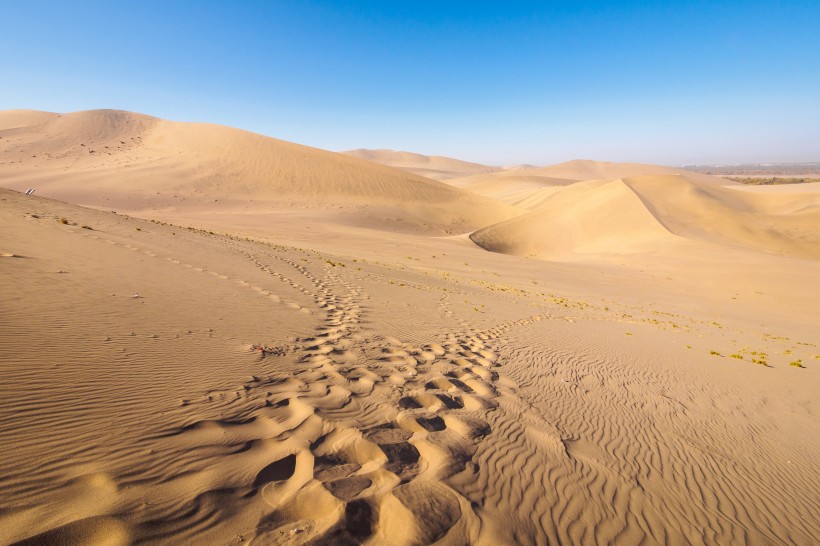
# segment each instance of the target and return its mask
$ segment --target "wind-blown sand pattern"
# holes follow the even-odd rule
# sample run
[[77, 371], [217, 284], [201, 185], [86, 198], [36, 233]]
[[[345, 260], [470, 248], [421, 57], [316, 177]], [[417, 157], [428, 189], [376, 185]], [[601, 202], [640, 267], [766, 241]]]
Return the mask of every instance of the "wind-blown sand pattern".
[[[477, 226], [471, 237], [528, 242], [511, 255], [556, 248], [531, 246], [559, 228], [564, 206], [585, 224], [583, 236], [535, 259], [486, 251], [463, 235], [443, 238], [394, 225], [419, 226], [418, 217], [394, 220], [378, 194], [366, 203], [371, 225], [342, 221], [322, 204], [297, 202], [294, 213], [239, 212], [235, 205], [176, 207], [179, 200], [162, 193], [149, 208], [134, 208], [147, 219], [48, 200], [49, 182], [32, 195], [0, 189], [0, 368], [0, 543], [143, 544], [816, 544], [820, 538], [820, 474], [816, 471], [820, 304], [814, 189], [749, 193], [676, 173], [569, 184], [534, 210], [514, 209], [517, 219]], [[68, 178], [110, 188], [93, 166], [64, 165]], [[501, 205], [455, 193], [457, 211]], [[15, 187], [25, 182], [26, 163], [10, 165], [13, 149], [3, 157]], [[142, 191], [130, 185], [106, 194], [121, 204]], [[73, 189], [54, 174], [54, 192]], [[214, 169], [213, 184], [228, 182]], [[691, 221], [696, 214], [722, 222]]]

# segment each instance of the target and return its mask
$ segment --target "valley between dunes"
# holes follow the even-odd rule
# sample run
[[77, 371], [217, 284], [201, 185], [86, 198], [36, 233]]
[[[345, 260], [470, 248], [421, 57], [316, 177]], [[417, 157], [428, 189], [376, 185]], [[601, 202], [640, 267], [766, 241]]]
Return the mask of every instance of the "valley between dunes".
[[[213, 125], [173, 122], [121, 111], [67, 113], [0, 111], [0, 544], [817, 544], [820, 540], [818, 389], [820, 385], [820, 189], [816, 184], [748, 189], [720, 179], [665, 167], [578, 161], [550, 167], [507, 169], [411, 154], [361, 150], [356, 158]], [[428, 168], [439, 180], [418, 175]]]

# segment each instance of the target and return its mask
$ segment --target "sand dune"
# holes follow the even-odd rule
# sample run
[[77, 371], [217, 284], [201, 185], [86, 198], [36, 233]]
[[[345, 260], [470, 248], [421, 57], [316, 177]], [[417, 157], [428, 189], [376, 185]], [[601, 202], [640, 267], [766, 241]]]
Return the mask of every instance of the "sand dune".
[[365, 161], [222, 126], [173, 122], [122, 111], [98, 110], [61, 115], [18, 111], [0, 113], [0, 124], [14, 127], [0, 132], [0, 173], [6, 187], [17, 189], [35, 187], [38, 193], [85, 205], [121, 210], [260, 210], [298, 206], [343, 208], [338, 214], [391, 221], [395, 229], [464, 231], [517, 215], [517, 210], [434, 181]]
[[467, 176], [446, 181], [452, 185], [497, 200], [532, 210], [554, 193], [556, 187], [569, 185], [578, 181], [595, 180], [607, 180], [646, 175], [663, 175], [678, 174], [694, 181], [723, 185], [735, 183], [720, 178], [669, 167], [645, 164], [600, 162], [587, 160], [576, 160], [546, 167], [526, 168], [474, 176]]
[[568, 260], [586, 257], [656, 252], [686, 240], [717, 246], [739, 247], [764, 252], [820, 260], [820, 193], [809, 189], [801, 193], [744, 193], [691, 179], [680, 175], [656, 175], [625, 178], [621, 180], [579, 182], [548, 195], [531, 213], [478, 231], [470, 238], [485, 249], [524, 256]]
[[646, 208], [638, 196], [620, 180], [580, 182], [567, 187], [554, 194], [534, 211], [522, 217], [480, 230], [470, 237], [483, 248], [494, 251], [519, 255], [555, 259], [572, 259], [579, 256], [614, 252], [627, 254], [650, 250], [661, 244], [668, 243], [673, 237]]
[[[144, 221], [1, 190], [0, 219], [3, 223], [0, 412], [0, 542], [181, 544], [200, 543], [531, 544], [596, 542], [813, 544], [820, 535], [816, 519], [818, 479], [813, 467], [819, 440], [816, 434], [816, 293], [817, 263], [770, 256], [729, 272], [700, 263], [673, 282], [613, 269], [570, 268], [488, 253], [455, 239], [403, 235], [392, 251], [380, 238], [351, 245], [347, 234], [327, 237], [321, 251], [270, 244]], [[587, 185], [631, 207], [626, 183], [604, 182]], [[788, 366], [799, 358], [805, 369]]]
[[46, 112], [33, 110], [8, 110], [6, 111], [0, 111], [0, 130], [12, 129], [30, 126], [45, 123], [52, 120], [56, 114], [50, 112]]
[[96, 111], [65, 115], [21, 111], [0, 113], [0, 185], [37, 192], [0, 191], [0, 544], [440, 544], [817, 544], [820, 540], [818, 398], [820, 359], [820, 192], [818, 186], [761, 188], [725, 187], [711, 178], [653, 171], [647, 166], [576, 163], [526, 178], [486, 182], [485, 190], [503, 203], [381, 165], [223, 127], [171, 122], [126, 112]]
[[437, 180], [442, 180], [479, 174], [490, 173], [502, 170], [503, 168], [478, 164], [441, 156], [429, 156], [408, 152], [389, 150], [380, 150], [358, 149], [342, 152], [343, 154], [373, 162], [393, 167], [422, 176]]

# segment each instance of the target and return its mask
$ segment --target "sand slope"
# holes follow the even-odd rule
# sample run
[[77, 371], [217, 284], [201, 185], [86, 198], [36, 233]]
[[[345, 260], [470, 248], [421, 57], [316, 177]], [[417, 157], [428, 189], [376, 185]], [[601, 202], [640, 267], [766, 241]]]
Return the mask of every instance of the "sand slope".
[[525, 256], [566, 260], [589, 257], [660, 251], [685, 240], [715, 246], [724, 246], [820, 260], [820, 194], [808, 187], [803, 193], [757, 192], [741, 192], [681, 175], [651, 175], [604, 181], [580, 182], [553, 192], [528, 214], [478, 231], [470, 237], [484, 249]]
[[524, 170], [486, 175], [471, 176], [449, 180], [446, 182], [452, 185], [492, 199], [530, 210], [535, 208], [556, 191], [559, 187], [575, 184], [579, 180], [538, 175], [537, 173], [530, 174], [528, 168]]
[[500, 171], [503, 168], [478, 164], [441, 156], [428, 156], [405, 151], [357, 149], [343, 152], [343, 154], [373, 162], [393, 167], [425, 177], [437, 180], [441, 180]]
[[[486, 252], [459, 239], [334, 229], [311, 239], [315, 225], [277, 224], [267, 240], [288, 230], [314, 249], [185, 229], [0, 189], [0, 450], [0, 543], [183, 544], [446, 544], [717, 543], [816, 544], [820, 538], [817, 457], [818, 449], [818, 262], [740, 250], [673, 271], [545, 262]], [[587, 183], [589, 194], [631, 209], [640, 233], [660, 224], [625, 182]]]
[[[475, 184], [486, 197], [385, 166], [223, 127], [171, 122], [128, 112], [95, 111], [72, 114], [0, 112], [0, 185], [38, 191], [32, 196], [0, 188], [0, 544], [440, 544], [816, 544], [820, 542], [819, 405], [820, 373], [820, 185], [762, 188], [726, 187], [713, 179], [649, 166], [574, 162], [533, 172], [496, 173]], [[51, 195], [95, 206], [90, 209], [44, 197]]]
[[575, 160], [546, 167], [526, 168], [458, 178], [446, 181], [451, 185], [504, 202], [530, 209], [534, 209], [553, 193], [556, 187], [568, 185], [578, 181], [593, 180], [608, 180], [647, 175], [661, 175], [678, 174], [694, 181], [724, 185], [733, 183], [719, 178], [675, 168], [646, 164], [601, 162], [586, 160]]
[[672, 236], [646, 208], [638, 197], [621, 180], [580, 182], [567, 187], [554, 194], [534, 211], [517, 219], [483, 229], [471, 235], [472, 240], [485, 249], [511, 254], [554, 259], [571, 259], [579, 255], [614, 252], [627, 254], [651, 249], [655, 245], [668, 241]]
[[207, 209], [208, 213], [217, 210], [266, 210], [302, 206], [342, 208], [350, 215], [368, 215], [384, 219], [391, 218], [400, 229], [403, 225], [416, 229], [461, 231], [517, 215], [515, 209], [422, 177], [358, 159], [222, 126], [173, 122], [127, 112], [100, 110], [63, 114], [13, 111], [0, 113], [0, 134], [0, 177], [6, 187], [22, 190], [34, 186], [38, 193], [86, 205], [123, 210]]

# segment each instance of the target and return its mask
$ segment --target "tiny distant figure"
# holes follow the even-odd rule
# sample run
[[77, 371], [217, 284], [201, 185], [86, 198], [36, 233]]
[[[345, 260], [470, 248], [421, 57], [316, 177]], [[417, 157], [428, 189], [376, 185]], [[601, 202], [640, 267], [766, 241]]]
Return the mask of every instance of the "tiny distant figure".
[[30, 188], [24, 193], [27, 195], [32, 195], [36, 189]]

